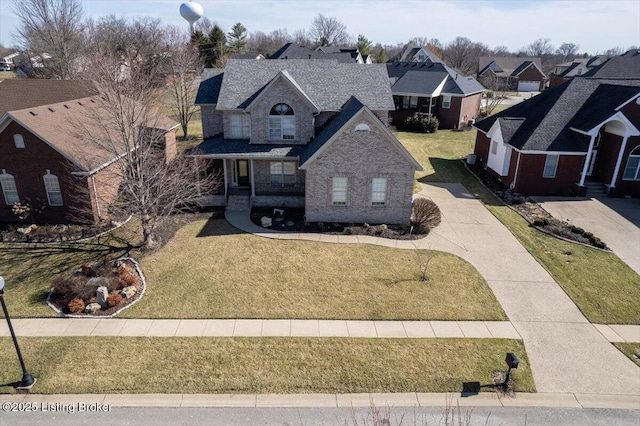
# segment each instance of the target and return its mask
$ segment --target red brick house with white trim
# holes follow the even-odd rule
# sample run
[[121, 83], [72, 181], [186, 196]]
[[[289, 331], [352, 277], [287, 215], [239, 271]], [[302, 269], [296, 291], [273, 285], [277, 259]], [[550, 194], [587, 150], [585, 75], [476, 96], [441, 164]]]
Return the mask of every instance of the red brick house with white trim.
[[[28, 198], [34, 207], [44, 207], [44, 211], [35, 218], [37, 222], [52, 223], [74, 222], [80, 220], [99, 221], [108, 218], [108, 207], [117, 196], [120, 182], [118, 162], [122, 156], [114, 156], [112, 151], [102, 148], [83, 137], [81, 129], [90, 130], [95, 135], [105, 131], [91, 120], [100, 107], [95, 89], [81, 85], [74, 81], [38, 80], [6, 80], [0, 84], [0, 98], [4, 101], [0, 127], [0, 222], [21, 222], [13, 211], [14, 202], [25, 203]], [[168, 158], [176, 154], [175, 131], [179, 124], [163, 116], [158, 115], [157, 125], [165, 134], [165, 151]]]
[[640, 196], [640, 80], [611, 80], [576, 78], [475, 124], [478, 130], [474, 152], [479, 163], [506, 185], [521, 193], [547, 195], [586, 195], [588, 186], [596, 189], [599, 185], [611, 196]]

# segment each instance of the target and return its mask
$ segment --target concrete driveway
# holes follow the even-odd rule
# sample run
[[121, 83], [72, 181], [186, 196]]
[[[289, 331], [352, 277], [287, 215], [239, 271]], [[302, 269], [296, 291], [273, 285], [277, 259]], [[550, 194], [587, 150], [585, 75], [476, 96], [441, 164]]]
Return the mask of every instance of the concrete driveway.
[[551, 214], [558, 219], [565, 220], [592, 233], [604, 241], [611, 249], [617, 255], [640, 275], [640, 199], [617, 199], [613, 198], [591, 199], [551, 197], [536, 197], [535, 199]]

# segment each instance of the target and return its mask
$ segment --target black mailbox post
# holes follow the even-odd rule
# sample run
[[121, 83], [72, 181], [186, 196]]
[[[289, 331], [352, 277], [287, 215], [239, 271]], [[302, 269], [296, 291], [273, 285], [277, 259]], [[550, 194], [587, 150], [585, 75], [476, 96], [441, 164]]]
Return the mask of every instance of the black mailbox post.
[[519, 364], [519, 360], [515, 354], [510, 352], [506, 354], [506, 358], [505, 361], [510, 369], [517, 369]]
[[505, 379], [504, 383], [502, 385], [505, 389], [508, 387], [511, 371], [513, 369], [517, 369], [519, 364], [519, 360], [515, 354], [510, 352], [506, 354], [506, 358], [505, 361], [509, 368], [507, 373]]

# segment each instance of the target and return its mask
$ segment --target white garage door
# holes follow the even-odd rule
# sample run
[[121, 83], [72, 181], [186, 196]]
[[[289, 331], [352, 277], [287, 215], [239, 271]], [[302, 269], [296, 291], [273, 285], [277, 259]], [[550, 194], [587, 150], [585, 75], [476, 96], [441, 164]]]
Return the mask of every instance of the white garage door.
[[540, 83], [541, 82], [535, 81], [519, 81], [518, 84], [518, 91], [521, 92], [539, 91]]

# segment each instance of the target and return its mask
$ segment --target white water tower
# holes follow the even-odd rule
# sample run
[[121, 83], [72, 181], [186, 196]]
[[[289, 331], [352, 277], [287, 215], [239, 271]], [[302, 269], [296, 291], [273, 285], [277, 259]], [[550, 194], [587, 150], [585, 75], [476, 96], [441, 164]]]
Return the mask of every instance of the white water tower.
[[191, 34], [193, 34], [195, 29], [195, 22], [199, 20], [203, 15], [204, 11], [202, 6], [198, 3], [192, 1], [188, 2], [181, 4], [179, 11], [181, 15], [185, 20], [189, 22]]

